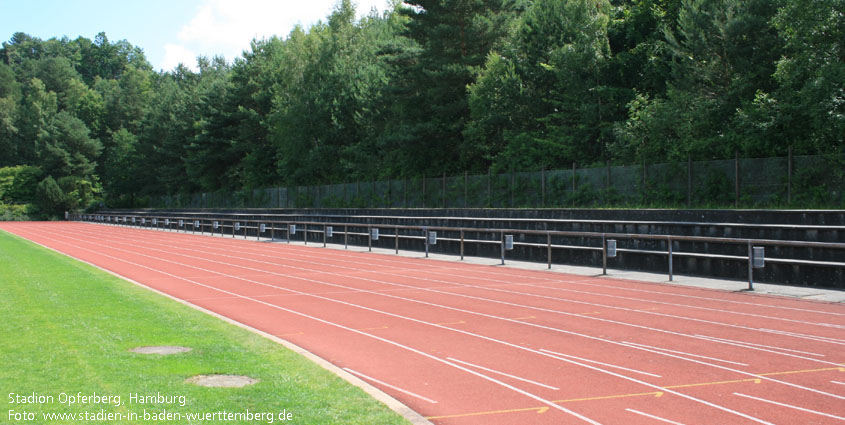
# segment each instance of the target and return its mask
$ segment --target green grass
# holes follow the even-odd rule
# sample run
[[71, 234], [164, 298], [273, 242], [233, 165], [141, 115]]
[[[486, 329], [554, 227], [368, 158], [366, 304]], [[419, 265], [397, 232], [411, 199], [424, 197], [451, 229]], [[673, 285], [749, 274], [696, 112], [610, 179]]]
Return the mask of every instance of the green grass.
[[[294, 421], [280, 422], [277, 417], [273, 423], [317, 424], [408, 424], [406, 420], [355, 387], [276, 343], [144, 289], [97, 269], [0, 231], [0, 395], [8, 410], [35, 412], [36, 420], [27, 423], [78, 423], [82, 421], [48, 421], [41, 418], [43, 413], [111, 412], [140, 414], [138, 420], [98, 421], [90, 423], [150, 424], [140, 416], [145, 412], [213, 413], [224, 410], [230, 412], [292, 412]], [[260, 379], [259, 383], [239, 389], [198, 387], [184, 382], [191, 376], [211, 373], [243, 374]], [[122, 407], [105, 404], [63, 405], [57, 400], [60, 393], [74, 393], [121, 396]], [[186, 396], [186, 407], [175, 404], [129, 404], [129, 393]], [[188, 353], [166, 356], [134, 354], [127, 350], [144, 345], [181, 345], [194, 348]], [[11, 404], [8, 393], [27, 395], [34, 393], [54, 396], [53, 404]], [[7, 411], [0, 410], [0, 423], [25, 423], [11, 421]], [[269, 423], [264, 421], [221, 421], [201, 423]], [[159, 424], [188, 424], [183, 420], [153, 422]]]

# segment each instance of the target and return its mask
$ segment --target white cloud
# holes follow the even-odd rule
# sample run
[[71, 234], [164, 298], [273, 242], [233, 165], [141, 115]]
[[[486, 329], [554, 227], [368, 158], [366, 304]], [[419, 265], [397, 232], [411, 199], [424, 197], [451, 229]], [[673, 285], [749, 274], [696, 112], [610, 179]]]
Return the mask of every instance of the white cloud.
[[177, 45], [168, 43], [164, 47], [165, 51], [163, 61], [160, 65], [164, 70], [173, 70], [181, 63], [194, 69], [196, 65], [196, 58], [198, 55], [193, 51], [180, 45]]
[[[211, 57], [222, 54], [229, 62], [249, 48], [251, 40], [268, 38], [274, 35], [285, 37], [298, 23], [306, 28], [320, 20], [325, 20], [338, 0], [204, 0], [190, 21], [178, 31], [176, 43], [165, 45], [165, 59], [161, 65], [164, 70], [171, 70], [180, 62], [195, 70], [197, 54]], [[385, 10], [389, 0], [355, 0], [359, 17], [368, 14], [373, 7], [381, 11]]]

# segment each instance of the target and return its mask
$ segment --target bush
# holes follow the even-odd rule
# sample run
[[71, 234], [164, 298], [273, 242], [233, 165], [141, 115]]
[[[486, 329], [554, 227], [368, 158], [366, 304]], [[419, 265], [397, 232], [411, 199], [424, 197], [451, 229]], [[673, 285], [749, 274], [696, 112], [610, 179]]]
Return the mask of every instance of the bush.
[[31, 206], [26, 204], [8, 204], [0, 203], [0, 221], [22, 221], [29, 220], [29, 211]]

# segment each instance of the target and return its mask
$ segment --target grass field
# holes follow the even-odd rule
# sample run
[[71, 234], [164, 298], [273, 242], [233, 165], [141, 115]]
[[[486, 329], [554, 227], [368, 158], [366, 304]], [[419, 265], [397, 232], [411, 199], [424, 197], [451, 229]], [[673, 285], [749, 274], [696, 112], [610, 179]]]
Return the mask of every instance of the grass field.
[[[0, 423], [93, 423], [126, 424], [250, 423], [339, 424], [407, 424], [406, 420], [355, 387], [276, 343], [144, 289], [99, 270], [0, 231], [0, 394], [8, 411], [0, 411]], [[241, 374], [260, 379], [260, 383], [242, 388], [206, 388], [184, 383], [191, 376], [212, 373]], [[193, 348], [192, 352], [167, 356], [134, 354], [127, 350], [146, 345], [181, 345]], [[61, 395], [120, 396], [120, 403], [64, 403]], [[175, 397], [184, 396], [184, 407], [179, 402], [131, 403], [130, 394]], [[111, 420], [85, 421], [81, 415], [77, 419], [51, 420], [45, 414], [82, 414], [91, 416], [122, 415]], [[274, 419], [241, 416], [244, 420], [227, 420], [223, 413], [272, 413]], [[50, 403], [13, 403], [17, 396], [30, 396], [53, 397]], [[182, 418], [154, 421], [145, 414], [178, 413]], [[217, 414], [216, 421], [187, 420], [189, 414]], [[24, 412], [35, 414], [34, 420], [24, 422]], [[290, 413], [286, 421], [280, 421], [279, 412]]]

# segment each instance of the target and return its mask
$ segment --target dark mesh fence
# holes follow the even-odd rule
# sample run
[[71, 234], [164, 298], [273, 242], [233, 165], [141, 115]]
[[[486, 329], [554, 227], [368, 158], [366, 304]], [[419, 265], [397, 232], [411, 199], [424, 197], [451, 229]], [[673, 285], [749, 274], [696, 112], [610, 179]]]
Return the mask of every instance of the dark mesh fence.
[[794, 156], [791, 161], [785, 157], [684, 162], [504, 173], [494, 174], [443, 176], [368, 182], [357, 182], [318, 186], [277, 187], [240, 191], [163, 196], [153, 200], [153, 207], [187, 208], [475, 208], [609, 207], [618, 206], [669, 207], [762, 207], [841, 208], [845, 202], [845, 159], [836, 155]]

